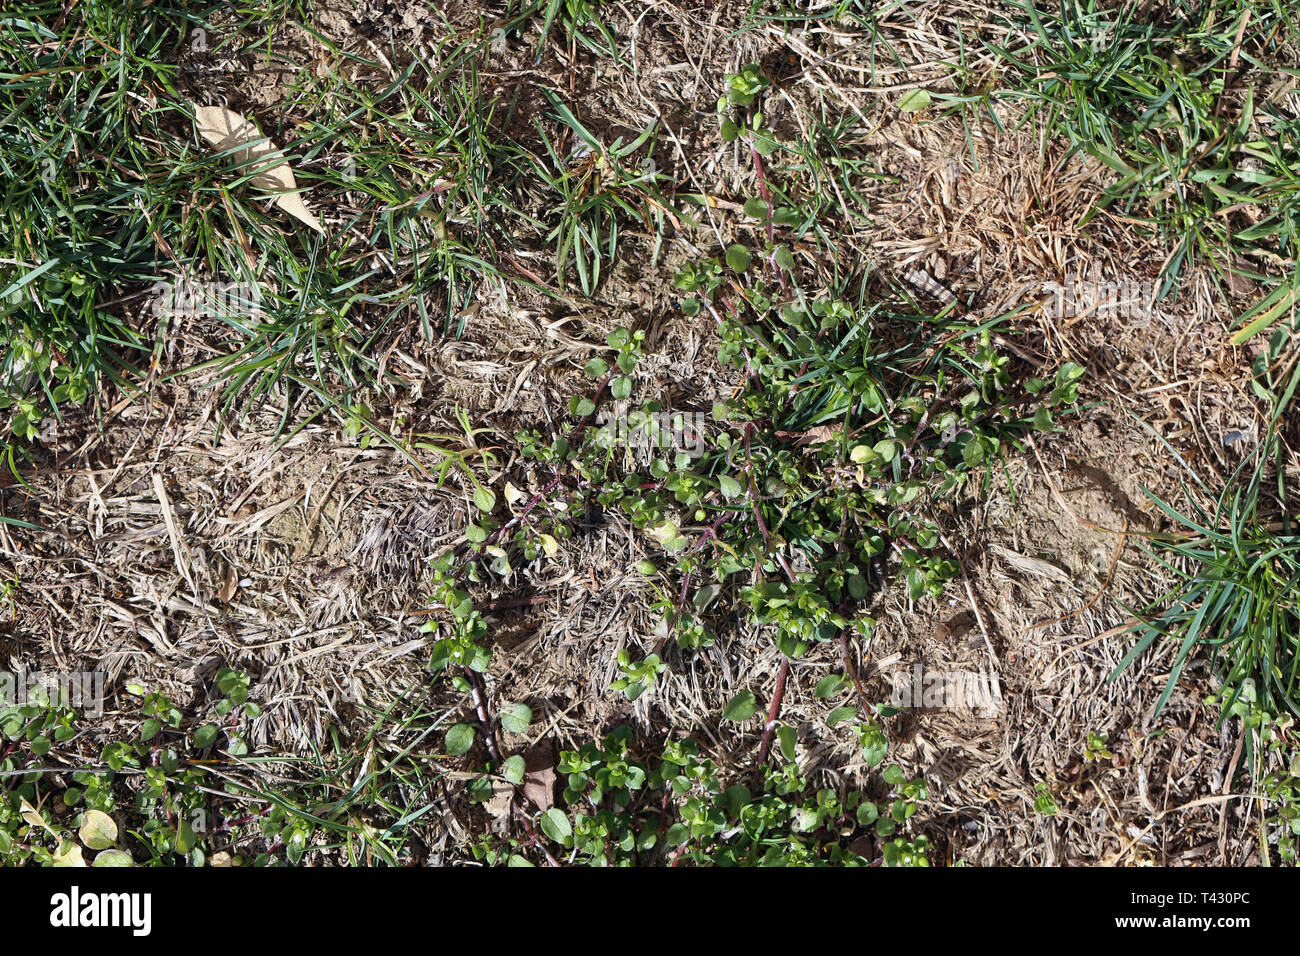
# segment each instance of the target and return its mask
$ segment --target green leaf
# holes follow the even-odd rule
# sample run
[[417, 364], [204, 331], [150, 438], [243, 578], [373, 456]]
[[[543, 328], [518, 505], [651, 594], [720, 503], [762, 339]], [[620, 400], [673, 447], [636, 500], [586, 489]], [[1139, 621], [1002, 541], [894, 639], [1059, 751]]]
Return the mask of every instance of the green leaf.
[[197, 836], [190, 822], [183, 819], [178, 826], [175, 844], [176, 852], [187, 855], [194, 846], [197, 841]]
[[584, 368], [585, 374], [594, 379], [603, 377], [608, 372], [608, 364], [602, 359], [598, 358], [594, 358], [588, 362]]
[[504, 761], [501, 771], [503, 777], [511, 783], [517, 786], [524, 782], [526, 770], [525, 759], [519, 755], [513, 755]]
[[195, 749], [204, 749], [212, 745], [217, 739], [220, 733], [220, 728], [216, 725], [210, 724], [202, 727], [195, 732], [193, 741]]
[[468, 752], [473, 744], [475, 736], [475, 729], [472, 725], [465, 723], [458, 723], [448, 730], [445, 739], [445, 749], [448, 754], [454, 756], [462, 755]]
[[932, 99], [930, 93], [922, 87], [907, 92], [899, 100], [898, 107], [901, 112], [916, 112], [926, 109], [931, 105]]
[[612, 380], [610, 387], [612, 396], [616, 399], [621, 400], [629, 397], [632, 390], [632, 378], [625, 376], [621, 376]]
[[738, 481], [730, 476], [724, 475], [719, 478], [719, 483], [720, 491], [724, 498], [730, 499], [739, 496], [742, 492], [742, 487]]
[[556, 842], [567, 845], [566, 841], [572, 837], [573, 829], [565, 814], [557, 808], [552, 808], [540, 816], [539, 825], [545, 835]]
[[533, 712], [527, 705], [520, 703], [513, 703], [505, 706], [502, 710], [500, 720], [502, 727], [509, 732], [519, 734], [525, 733], [533, 717]]
[[827, 698], [838, 694], [848, 683], [847, 678], [839, 674], [831, 674], [819, 681], [814, 689], [814, 695], [818, 698]]
[[732, 244], [726, 251], [726, 261], [729, 267], [738, 272], [744, 272], [748, 269], [751, 262], [751, 257], [749, 251], [745, 246], [738, 244]]
[[475, 503], [480, 510], [484, 512], [490, 512], [495, 505], [495, 495], [491, 490], [483, 486], [476, 486], [473, 494]]
[[742, 722], [751, 718], [756, 711], [756, 700], [754, 694], [748, 690], [744, 690], [733, 696], [726, 706], [723, 715], [725, 719], [737, 722]]
[[788, 762], [794, 763], [796, 759], [796, 734], [794, 728], [786, 726], [782, 726], [777, 729], [777, 735], [781, 752]]

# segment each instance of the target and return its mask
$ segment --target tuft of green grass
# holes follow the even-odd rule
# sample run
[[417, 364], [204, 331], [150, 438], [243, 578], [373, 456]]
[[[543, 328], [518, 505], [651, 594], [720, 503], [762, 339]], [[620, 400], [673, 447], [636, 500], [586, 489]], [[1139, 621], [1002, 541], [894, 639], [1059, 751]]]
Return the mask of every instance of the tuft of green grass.
[[[484, 29], [442, 41], [437, 70], [417, 59], [400, 69], [345, 52], [316, 34], [335, 58], [320, 70], [296, 72], [275, 112], [247, 112], [292, 168], [306, 201], [326, 222], [323, 236], [286, 217], [254, 181], [256, 159], [216, 151], [196, 135], [194, 110], [225, 98], [193, 82], [177, 61], [242, 62], [270, 34], [265, 11], [238, 11], [241, 20], [218, 31], [205, 19], [212, 7], [83, 3], [66, 12], [62, 3], [44, 2], [0, 23], [0, 170], [6, 181], [0, 211], [0, 359], [0, 442], [6, 455], [37, 436], [42, 417], [94, 397], [105, 382], [128, 387], [151, 357], [157, 367], [164, 342], [182, 317], [162, 307], [163, 289], [233, 284], [255, 291], [203, 309], [216, 321], [215, 356], [199, 365], [223, 371], [230, 401], [292, 387], [300, 379], [350, 394], [377, 385], [378, 355], [384, 342], [412, 324], [427, 338], [462, 333], [478, 289], [501, 278], [496, 248], [512, 222], [539, 228], [511, 199], [523, 155], [501, 135], [510, 101], [487, 93], [478, 75], [489, 41]], [[301, 3], [275, 4], [283, 16], [303, 16]]]
[[540, 37], [536, 49], [536, 59], [540, 61], [549, 40], [566, 41], [571, 51], [580, 46], [594, 54], [618, 60], [617, 43], [613, 30], [600, 15], [601, 0], [511, 0], [504, 25], [500, 29], [504, 32], [519, 30], [540, 16]]
[[1151, 492], [1146, 493], [1175, 526], [1174, 532], [1151, 538], [1146, 551], [1161, 566], [1176, 576], [1176, 583], [1142, 610], [1133, 630], [1139, 638], [1115, 669], [1115, 677], [1156, 641], [1174, 640], [1179, 648], [1155, 712], [1165, 707], [1195, 649], [1205, 646], [1224, 685], [1221, 714], [1226, 717], [1243, 696], [1259, 703], [1268, 713], [1300, 712], [1300, 528], [1297, 516], [1289, 511], [1282, 486], [1274, 497], [1265, 490], [1266, 465], [1276, 438], [1270, 435], [1217, 493], [1211, 491], [1167, 442], [1157, 435], [1168, 450], [1187, 468], [1199, 493], [1188, 493], [1193, 503], [1184, 513]]
[[999, 60], [999, 73], [958, 102], [991, 104], [999, 98], [1027, 103], [1030, 117], [1069, 142], [1072, 153], [1084, 153], [1107, 165], [1117, 177], [1091, 215], [1111, 205], [1171, 245], [1160, 296], [1173, 292], [1184, 267], [1195, 260], [1210, 263], [1225, 281], [1230, 271], [1276, 283], [1278, 270], [1292, 270], [1300, 217], [1300, 127], [1274, 95], [1273, 83], [1296, 73], [1289, 51], [1296, 38], [1293, 12], [1270, 0], [1219, 0], [1173, 16], [1131, 5], [1114, 6], [1089, 0], [1066, 0], [1052, 13], [1027, 0], [1015, 0], [995, 22], [1006, 29], [1005, 39], [983, 44]]
[[174, 68], [166, 64], [168, 50], [177, 43], [190, 16], [182, 5], [130, 3], [82, 3], [69, 10], [60, 1], [28, 4], [21, 15], [0, 18], [0, 173], [5, 185], [0, 210], [0, 338], [7, 346], [0, 355], [0, 408], [11, 412], [0, 428], [0, 441], [34, 438], [40, 418], [67, 402], [79, 402], [94, 394], [103, 378], [121, 383], [128, 368], [149, 346], [109, 303], [118, 302], [133, 288], [157, 279], [160, 250], [176, 237], [176, 225], [158, 213], [179, 201], [173, 167], [155, 146], [165, 139], [166, 111], [158, 97], [174, 97]]
[[[572, 144], [566, 151], [559, 137], [550, 136], [540, 119], [533, 122], [546, 151], [546, 159], [532, 158], [533, 171], [557, 196], [551, 212], [556, 223], [546, 238], [555, 246], [557, 275], [563, 286], [571, 263], [583, 293], [590, 297], [600, 285], [603, 269], [615, 260], [625, 220], [639, 221], [661, 241], [668, 207], [658, 188], [663, 177], [653, 166], [654, 126], [649, 127], [627, 143], [619, 136], [606, 147], [557, 96], [546, 90], [556, 120], [560, 122]], [[644, 148], [645, 156], [636, 159]]]
[[[263, 314], [233, 324], [239, 340], [230, 353], [213, 360], [230, 377], [231, 393], [267, 391], [300, 374], [324, 382], [341, 373], [349, 389], [376, 384], [378, 341], [410, 323], [428, 339], [462, 333], [477, 290], [502, 276], [495, 251], [502, 223], [524, 217], [507, 195], [517, 155], [496, 138], [496, 103], [481, 87], [476, 56], [482, 50], [471, 40], [448, 52], [447, 66], [435, 73], [416, 60], [391, 77], [380, 63], [349, 56], [347, 66], [369, 78], [345, 78], [339, 70], [301, 78], [290, 90], [283, 110], [304, 117], [283, 146], [311, 200], [336, 212], [327, 239], [282, 233], [264, 212], [231, 191], [221, 169], [211, 171], [204, 191], [207, 220], [193, 232], [205, 266], [216, 274], [240, 276], [263, 285]], [[230, 234], [245, 235], [260, 254], [254, 269], [242, 245], [227, 240]]]

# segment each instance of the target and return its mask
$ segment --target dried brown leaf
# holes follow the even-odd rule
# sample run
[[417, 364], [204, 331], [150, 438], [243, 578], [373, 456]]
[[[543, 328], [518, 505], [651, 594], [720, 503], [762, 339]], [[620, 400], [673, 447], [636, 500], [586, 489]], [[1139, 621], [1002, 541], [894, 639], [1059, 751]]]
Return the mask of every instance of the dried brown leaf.
[[284, 211], [322, 234], [325, 230], [303, 202], [293, 172], [284, 154], [267, 138], [263, 136], [257, 125], [236, 112], [218, 106], [208, 106], [195, 109], [197, 126], [201, 137], [221, 153], [229, 152], [230, 157], [241, 166], [241, 172], [253, 172], [252, 182], [256, 187], [275, 193], [274, 202]]
[[224, 603], [228, 603], [234, 596], [238, 588], [238, 577], [233, 566], [226, 565], [223, 575], [222, 583], [218, 593], [219, 599]]
[[541, 811], [550, 810], [554, 805], [554, 788], [556, 780], [554, 751], [545, 741], [533, 748], [525, 754], [526, 773], [521, 789], [524, 796]]

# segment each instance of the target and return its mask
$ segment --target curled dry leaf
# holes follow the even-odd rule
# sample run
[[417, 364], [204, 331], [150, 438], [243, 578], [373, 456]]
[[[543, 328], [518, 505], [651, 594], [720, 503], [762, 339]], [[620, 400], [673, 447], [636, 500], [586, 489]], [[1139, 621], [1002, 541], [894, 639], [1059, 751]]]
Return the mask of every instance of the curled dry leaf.
[[514, 794], [514, 787], [507, 782], [494, 780], [491, 784], [491, 797], [482, 804], [492, 820], [501, 821], [508, 817]]
[[28, 802], [25, 797], [20, 797], [20, 813], [23, 818], [30, 826], [39, 828], [57, 837], [56, 831], [46, 822], [37, 809]]
[[274, 201], [281, 209], [323, 235], [325, 230], [303, 202], [293, 173], [284, 154], [251, 122], [238, 113], [220, 106], [195, 107], [195, 115], [200, 136], [219, 152], [230, 152], [231, 158], [242, 166], [247, 165], [241, 172], [253, 172], [252, 183], [259, 188], [276, 193]]
[[218, 594], [219, 599], [224, 603], [229, 603], [234, 596], [238, 588], [238, 576], [233, 566], [226, 565], [223, 575], [222, 582]]
[[526, 500], [529, 496], [516, 487], [511, 482], [507, 481], [504, 487], [504, 495], [513, 512], [514, 505], [521, 501]]

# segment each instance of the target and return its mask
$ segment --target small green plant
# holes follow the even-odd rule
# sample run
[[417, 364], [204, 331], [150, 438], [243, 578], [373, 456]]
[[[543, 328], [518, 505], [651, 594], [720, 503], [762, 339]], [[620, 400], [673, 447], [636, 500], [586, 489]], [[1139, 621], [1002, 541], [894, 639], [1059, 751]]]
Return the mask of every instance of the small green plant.
[[562, 806], [539, 812], [529, 840], [484, 841], [476, 847], [476, 855], [490, 863], [528, 864], [539, 850], [543, 859], [598, 866], [627, 866], [658, 862], [670, 865], [722, 866], [863, 866], [871, 861], [859, 853], [873, 839], [887, 866], [927, 866], [929, 845], [925, 835], [884, 841], [909, 820], [927, 793], [923, 780], [907, 780], [897, 766], [887, 769], [882, 778], [893, 787], [893, 800], [881, 804], [856, 790], [813, 789], [792, 760], [794, 735], [787, 728], [781, 735], [785, 766], [767, 768], [754, 789], [742, 783], [728, 784], [692, 738], [670, 740], [643, 757], [629, 727], [620, 727], [600, 741], [560, 753], [556, 769], [563, 785]]
[[[958, 558], [946, 549], [940, 504], [987, 484], [989, 469], [1026, 433], [1055, 429], [1055, 416], [1075, 406], [1083, 368], [1069, 363], [1038, 379], [999, 348], [989, 322], [970, 326], [952, 315], [919, 315], [909, 300], [865, 283], [829, 291], [802, 270], [789, 245], [801, 223], [774, 206], [761, 157], [776, 149], [760, 122], [766, 83], [756, 67], [731, 77], [721, 104], [724, 138], [745, 136], [760, 193], [744, 205], [756, 238], [682, 267], [673, 280], [685, 315], [713, 321], [720, 360], [743, 383], [734, 396], [704, 412], [666, 409], [638, 386], [644, 332], [618, 328], [607, 336], [611, 354], [585, 364], [596, 391], [569, 399], [570, 426], [554, 436], [527, 429], [516, 436], [531, 471], [512, 479], [536, 492], [505, 491], [511, 517], [484, 515], [468, 527], [465, 542], [435, 560], [436, 600], [451, 618], [426, 627], [443, 635], [434, 645], [433, 665], [471, 698], [477, 720], [449, 731], [447, 751], [468, 755], [480, 734], [491, 760], [471, 788], [480, 800], [493, 800], [492, 779], [505, 773], [478, 677], [490, 668], [486, 626], [473, 597], [473, 584], [509, 578], [515, 558], [543, 562], [576, 531], [579, 517], [597, 512], [642, 540], [646, 555], [634, 568], [654, 590], [657, 622], [648, 646], [620, 648], [612, 689], [634, 700], [655, 692], [671, 647], [686, 655], [728, 637], [733, 614], [718, 614], [715, 605], [744, 609], [750, 626], [768, 635], [782, 663], [750, 784], [721, 781], [712, 762], [680, 741], [667, 745], [658, 763], [624, 732], [562, 756], [568, 809], [548, 808], [522, 842], [478, 847], [493, 862], [533, 859], [549, 840], [575, 859], [604, 865], [667, 858], [699, 864], [861, 862], [845, 845], [804, 837], [846, 817], [881, 838], [897, 836], [926, 795], [925, 784], [890, 765], [879, 778], [894, 794], [884, 804], [850, 793], [808, 792], [794, 762], [794, 730], [776, 725], [789, 670], [817, 644], [839, 644], [850, 675], [849, 641], [870, 640], [875, 624], [864, 605], [892, 573], [914, 602], [936, 597], [959, 572]], [[833, 675], [818, 684], [817, 697], [833, 698], [853, 686], [859, 699], [833, 708], [826, 722], [853, 726], [869, 768], [881, 765], [889, 748], [884, 726], [863, 716], [887, 717], [885, 708], [872, 708], [851, 676]], [[885, 861], [909, 866], [925, 859], [927, 842], [899, 836], [883, 853]], [[726, 720], [744, 723], [758, 712], [753, 693], [744, 689], [719, 709]], [[774, 744], [786, 760], [779, 770], [768, 764]]]
[[[226, 796], [214, 788], [210, 771], [202, 758], [225, 740], [224, 754], [235, 759], [247, 753], [244, 721], [258, 715], [259, 707], [247, 699], [249, 678], [242, 672], [223, 667], [216, 676], [217, 701], [210, 707], [215, 723], [183, 725], [183, 713], [168, 696], [131, 683], [126, 692], [139, 701], [137, 731], [105, 745], [94, 762], [75, 755], [71, 774], [57, 775], [46, 765], [78, 736], [79, 715], [38, 687], [31, 688], [27, 700], [0, 708], [0, 770], [8, 784], [0, 803], [0, 862], [11, 865], [29, 862], [57, 866], [109, 866], [205, 864], [211, 852], [220, 804], [231, 810], [246, 807], [246, 793], [226, 782]], [[287, 840], [282, 847], [291, 863], [301, 857], [301, 848]], [[84, 851], [94, 852], [93, 863], [86, 863]], [[300, 813], [294, 826], [306, 826]], [[222, 820], [245, 815], [242, 809]]]
[[[727, 78], [727, 92], [718, 100], [717, 107], [722, 139], [726, 142], [740, 142], [753, 149], [755, 159], [772, 154], [779, 145], [772, 134], [764, 125], [762, 112], [757, 106], [760, 97], [770, 84], [757, 65], [752, 64]], [[751, 206], [746, 211], [757, 210], [757, 206]]]
[[1036, 784], [1033, 799], [1033, 806], [1036, 812], [1048, 816], [1054, 816], [1059, 809], [1051, 787], [1047, 782], [1040, 782]]
[[1111, 759], [1115, 756], [1107, 746], [1108, 734], [1104, 732], [1089, 732], [1085, 743], [1084, 752], [1085, 762], [1098, 762]]

